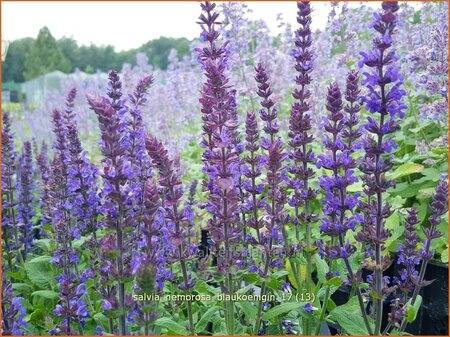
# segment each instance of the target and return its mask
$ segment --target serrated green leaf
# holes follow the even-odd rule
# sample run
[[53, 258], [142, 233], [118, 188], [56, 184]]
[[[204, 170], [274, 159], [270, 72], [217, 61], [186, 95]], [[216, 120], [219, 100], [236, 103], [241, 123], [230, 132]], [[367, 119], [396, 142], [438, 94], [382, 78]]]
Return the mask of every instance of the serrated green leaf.
[[[358, 299], [355, 295], [354, 297], [350, 298], [348, 302], [343, 305], [337, 307], [331, 311], [329, 316], [334, 322], [338, 324], [350, 335], [367, 335], [368, 333], [365, 326], [364, 319], [362, 318]], [[372, 325], [372, 321], [373, 320], [369, 319], [369, 324]]]
[[364, 320], [361, 315], [356, 315], [353, 313], [346, 310], [341, 307], [336, 307], [331, 313], [331, 317], [333, 321], [340, 325], [349, 335], [359, 336], [368, 335], [368, 332], [365, 326]]
[[400, 165], [393, 173], [387, 173], [386, 176], [390, 179], [394, 180], [402, 177], [417, 173], [421, 173], [424, 169], [424, 166], [420, 164], [414, 163], [407, 163]]
[[347, 191], [351, 193], [362, 192], [363, 190], [363, 184], [362, 182], [358, 182], [353, 184], [352, 184], [347, 187]]
[[44, 312], [42, 309], [38, 308], [36, 308], [30, 315], [28, 319], [28, 323], [31, 324], [39, 326], [44, 326], [45, 318]]
[[247, 319], [247, 320], [251, 321], [254, 320], [257, 314], [257, 308], [250, 302], [246, 301], [242, 301], [240, 302], [236, 302], [236, 306], [240, 308], [244, 313]]
[[32, 291], [33, 288], [28, 284], [26, 283], [12, 283], [12, 288], [17, 291], [22, 292], [28, 292]]
[[255, 284], [258, 280], [259, 279], [257, 274], [255, 273], [250, 273], [243, 276], [244, 281], [251, 284]]
[[278, 305], [273, 308], [269, 309], [267, 312], [266, 311], [262, 317], [265, 320], [269, 320], [274, 318], [282, 314], [295, 310], [299, 310], [302, 306], [305, 303], [295, 302], [286, 302]]
[[34, 284], [40, 288], [44, 289], [49, 287], [54, 281], [54, 277], [50, 261], [52, 258], [49, 256], [39, 256], [25, 263], [25, 269], [27, 273], [28, 277], [31, 281]]
[[326, 275], [329, 271], [329, 268], [327, 263], [322, 259], [320, 257], [317, 253], [315, 256], [315, 264], [317, 272], [317, 276], [319, 280], [322, 284], [326, 282]]
[[426, 188], [420, 189], [417, 198], [420, 199], [427, 199], [431, 198], [434, 194], [435, 192], [435, 188], [431, 187]]
[[210, 308], [202, 315], [202, 316], [195, 326], [195, 332], [198, 333], [204, 332], [205, 329], [208, 323], [211, 322], [213, 317], [216, 316], [216, 312], [217, 312], [222, 309], [222, 308], [218, 306], [214, 306]]
[[50, 250], [50, 239], [39, 239], [34, 241], [35, 245], [46, 252]]
[[394, 241], [400, 238], [404, 231], [404, 230], [403, 226], [400, 226], [400, 217], [397, 212], [396, 212], [386, 219], [385, 226], [387, 229], [391, 230], [391, 235], [386, 241], [386, 248], [388, 248], [392, 245]]
[[[326, 287], [322, 287], [318, 290], [317, 295], [317, 297], [321, 300], [323, 300], [325, 296], [326, 291], [328, 287], [328, 286]], [[330, 296], [336, 292], [339, 288], [338, 286], [332, 286], [330, 287], [329, 288], [329, 296]]]
[[100, 322], [107, 323], [109, 321], [107, 317], [102, 313], [101, 312], [96, 314], [93, 317], [93, 318], [96, 322]]
[[31, 294], [32, 296], [36, 296], [41, 297], [46, 299], [50, 299], [52, 300], [58, 298], [59, 294], [60, 293], [50, 290], [38, 290], [40, 291], [36, 291]]
[[170, 332], [172, 332], [178, 335], [188, 335], [188, 332], [186, 328], [181, 324], [175, 321], [168, 317], [161, 317], [154, 322], [155, 325], [166, 329]]
[[330, 279], [325, 282], [325, 285], [328, 286], [340, 287], [343, 283], [343, 281], [339, 278], [341, 277], [336, 276]]

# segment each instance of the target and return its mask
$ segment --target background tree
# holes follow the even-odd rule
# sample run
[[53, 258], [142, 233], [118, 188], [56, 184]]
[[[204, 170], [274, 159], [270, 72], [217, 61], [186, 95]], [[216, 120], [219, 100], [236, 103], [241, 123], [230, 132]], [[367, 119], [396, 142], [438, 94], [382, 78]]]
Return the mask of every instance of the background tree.
[[93, 73], [98, 70], [106, 72], [112, 69], [121, 70], [123, 63], [136, 64], [136, 53], [143, 52], [148, 56], [150, 64], [159, 69], [164, 70], [168, 67], [168, 56], [171, 49], [176, 49], [179, 58], [189, 54], [191, 41], [185, 38], [173, 38], [161, 37], [147, 42], [137, 48], [117, 52], [112, 45], [100, 46], [94, 45], [80, 46], [73, 37], [66, 37], [56, 40], [46, 26], [40, 30], [37, 38], [26, 38], [12, 41], [5, 61], [2, 65], [3, 82], [15, 81], [20, 83], [44, 74], [57, 70], [69, 73], [79, 69], [87, 73]]
[[24, 76], [23, 76], [25, 68], [24, 65], [26, 54], [30, 51], [32, 47], [34, 42], [34, 38], [25, 38], [12, 41], [8, 49], [7, 55], [5, 61], [2, 65], [2, 76], [4, 82], [9, 82], [13, 81], [19, 83], [24, 82]]
[[63, 54], [59, 48], [57, 42], [47, 27], [43, 27], [39, 32], [38, 36], [33, 45], [30, 51], [25, 58], [25, 68], [24, 77], [26, 81], [39, 76], [56, 70], [64, 72], [70, 72], [72, 66], [67, 58]]

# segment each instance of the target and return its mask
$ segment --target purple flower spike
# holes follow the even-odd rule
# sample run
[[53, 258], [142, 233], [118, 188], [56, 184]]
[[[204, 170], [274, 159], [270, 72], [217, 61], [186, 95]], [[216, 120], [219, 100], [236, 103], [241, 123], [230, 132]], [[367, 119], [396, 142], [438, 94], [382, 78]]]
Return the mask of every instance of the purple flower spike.
[[[442, 216], [448, 212], [448, 181], [447, 179], [439, 181], [429, 207], [431, 212], [429, 219], [430, 227], [423, 229], [426, 239], [422, 247], [419, 251], [415, 251], [418, 236], [414, 233], [415, 225], [418, 223], [416, 210], [410, 211], [407, 221], [406, 231], [404, 235], [405, 241], [405, 245], [400, 247], [401, 251], [398, 262], [406, 267], [400, 271], [400, 288], [406, 293], [410, 291], [413, 285], [415, 286], [411, 297], [409, 301], [412, 307], [414, 305], [422, 287], [429, 285], [432, 281], [424, 280], [425, 273], [428, 263], [433, 257], [434, 253], [431, 249], [432, 241], [442, 236], [442, 233], [437, 228], [441, 221]], [[404, 331], [408, 323], [408, 320], [403, 320], [398, 331]], [[416, 264], [421, 256], [422, 262], [418, 275], [415, 267]]]
[[246, 142], [245, 149], [249, 152], [243, 159], [244, 165], [242, 169], [242, 172], [246, 179], [243, 184], [243, 187], [248, 194], [248, 198], [244, 202], [242, 206], [248, 214], [248, 218], [247, 222], [248, 226], [256, 230], [259, 243], [261, 240], [260, 230], [261, 224], [259, 218], [259, 214], [263, 207], [263, 203], [261, 201], [259, 196], [262, 192], [263, 184], [258, 184], [257, 180], [261, 175], [261, 159], [259, 154], [258, 156], [260, 138], [256, 116], [254, 112], [248, 112], [246, 120]]
[[[313, 68], [313, 54], [311, 49], [312, 39], [310, 27], [311, 21], [311, 10], [309, 2], [298, 2], [297, 22], [300, 26], [295, 33], [295, 47], [293, 54], [295, 61], [295, 68], [297, 75], [295, 79], [296, 87], [292, 95], [296, 102], [292, 105], [289, 123], [289, 131], [288, 135], [290, 139], [289, 144], [290, 148], [289, 157], [291, 164], [288, 170], [290, 177], [288, 180], [288, 186], [294, 193], [289, 203], [295, 208], [295, 215], [294, 224], [307, 223], [306, 227], [317, 221], [317, 216], [311, 213], [309, 209], [309, 203], [316, 198], [316, 192], [310, 186], [309, 181], [315, 176], [314, 172], [310, 166], [315, 162], [315, 157], [310, 147], [314, 138], [310, 133], [312, 128], [311, 123], [311, 118], [309, 113], [311, 93], [308, 87], [312, 80], [311, 75]], [[310, 248], [312, 244], [309, 233], [307, 236], [307, 246]], [[299, 229], [296, 227], [297, 235], [299, 239]], [[299, 210], [301, 206], [304, 206], [304, 211]], [[308, 233], [311, 229], [307, 229]]]
[[77, 92], [76, 88], [72, 88], [69, 92], [67, 96], [66, 103], [66, 107], [64, 111], [65, 124], [67, 125], [76, 123], [75, 119], [75, 115], [73, 109], [75, 104], [74, 103], [76, 98]]
[[[122, 84], [116, 71], [109, 72], [108, 95], [110, 99], [90, 94], [87, 99], [91, 109], [97, 114], [101, 135], [100, 147], [104, 157], [102, 161], [103, 169], [102, 175], [103, 181], [103, 187], [101, 194], [104, 199], [102, 212], [105, 216], [104, 227], [112, 229], [115, 233], [115, 238], [105, 235], [103, 244], [115, 240], [117, 249], [120, 253], [114, 258], [109, 257], [103, 260], [103, 265], [102, 269], [106, 272], [104, 277], [118, 280], [119, 299], [118, 303], [121, 313], [119, 317], [119, 329], [121, 334], [126, 335], [128, 331], [127, 327], [126, 312], [128, 306], [125, 300], [125, 278], [131, 276], [132, 269], [130, 248], [133, 237], [128, 235], [124, 235], [124, 230], [131, 228], [136, 228], [137, 224], [133, 219], [133, 213], [131, 209], [135, 198], [127, 192], [128, 180], [132, 177], [130, 161], [127, 155], [130, 145], [127, 135], [127, 119], [125, 114], [128, 110], [122, 99]], [[104, 252], [108, 251], [107, 247], [101, 247]]]
[[[327, 103], [326, 107], [329, 112], [324, 122], [324, 128], [327, 133], [324, 143], [327, 152], [318, 156], [317, 166], [332, 171], [332, 176], [325, 175], [319, 178], [319, 183], [325, 194], [323, 211], [326, 216], [322, 221], [320, 228], [321, 232], [336, 238], [335, 245], [329, 246], [320, 242], [318, 246], [322, 249], [321, 255], [332, 259], [341, 258], [347, 259], [355, 249], [351, 244], [344, 244], [344, 239], [348, 230], [354, 230], [357, 223], [362, 221], [361, 216], [354, 213], [354, 209], [359, 203], [358, 196], [347, 193], [347, 188], [358, 181], [354, 174], [356, 163], [351, 155], [354, 151], [354, 142], [360, 134], [353, 129], [357, 124], [356, 108], [352, 106], [354, 96], [352, 92], [358, 91], [358, 84], [353, 72], [348, 74], [346, 96], [350, 101], [344, 110], [348, 114], [344, 115], [342, 96], [337, 83], [333, 83], [328, 87]], [[351, 282], [353, 278], [353, 271], [348, 270]]]
[[[196, 247], [186, 241], [188, 231], [186, 218], [180, 210], [180, 200], [183, 195], [183, 191], [180, 180], [178, 176], [178, 161], [170, 159], [167, 151], [161, 142], [148, 134], [145, 139], [145, 144], [148, 154], [152, 161], [153, 166], [158, 170], [158, 181], [162, 190], [163, 204], [166, 214], [166, 225], [169, 232], [168, 242], [164, 248], [168, 255], [171, 257], [168, 262], [172, 262], [179, 261], [182, 270], [183, 278], [183, 283], [179, 286], [183, 291], [188, 291], [194, 287], [196, 282], [192, 275], [188, 273], [187, 266], [187, 260], [191, 260], [196, 254]], [[188, 308], [189, 330], [193, 331], [193, 326], [192, 308], [190, 302], [188, 302]], [[147, 190], [147, 197], [151, 197], [148, 193], [155, 193]]]
[[49, 175], [49, 170], [48, 147], [45, 142], [42, 142], [41, 149], [39, 153], [36, 157], [37, 167], [38, 165], [41, 180], [40, 191], [41, 191], [40, 198], [40, 203], [42, 218], [42, 226], [47, 224], [51, 224], [51, 208], [50, 210], [51, 205], [49, 201], [48, 193]]
[[9, 114], [3, 111], [2, 116], [2, 200], [2, 238], [6, 248], [7, 246], [6, 252], [9, 270], [13, 271], [13, 260], [17, 252], [21, 258], [22, 256], [20, 252], [19, 233], [19, 227], [16, 215], [16, 209], [17, 201], [14, 194], [15, 190], [15, 181], [14, 177], [16, 173], [16, 155], [14, 143], [14, 136], [11, 130], [11, 123]]
[[408, 216], [406, 220], [405, 230], [403, 237], [405, 243], [400, 245], [398, 249], [399, 255], [397, 263], [402, 265], [405, 268], [400, 271], [399, 289], [407, 294], [414, 289], [419, 282], [419, 275], [416, 268], [420, 263], [420, 255], [417, 249], [418, 234], [416, 232], [416, 226], [419, 221], [417, 217], [418, 212], [414, 209], [408, 210]]
[[2, 275], [2, 335], [22, 336], [25, 335], [26, 329], [29, 326], [25, 320], [26, 313], [26, 309], [23, 305], [24, 298], [20, 297], [13, 297], [13, 292], [12, 283], [6, 279], [5, 267], [1, 267], [3, 268]]
[[18, 208], [17, 219], [21, 225], [20, 242], [23, 249], [24, 256], [30, 251], [33, 245], [33, 236], [34, 232], [32, 218], [34, 216], [33, 195], [34, 191], [33, 176], [34, 172], [33, 163], [32, 147], [30, 142], [24, 142], [22, 156], [20, 160], [19, 175], [19, 181], [17, 185], [18, 195]]
[[375, 273], [373, 293], [376, 294], [374, 310], [375, 324], [374, 334], [380, 333], [383, 310], [383, 297], [390, 291], [384, 288], [383, 271], [390, 265], [389, 256], [383, 257], [381, 253], [390, 233], [385, 227], [385, 220], [393, 213], [383, 199], [384, 193], [395, 184], [385, 177], [385, 173], [391, 170], [393, 165], [392, 149], [397, 146], [389, 135], [399, 129], [396, 118], [402, 118], [406, 107], [402, 100], [406, 93], [402, 86], [402, 77], [399, 72], [395, 52], [391, 48], [394, 42], [393, 37], [398, 23], [396, 11], [400, 8], [396, 2], [383, 2], [381, 11], [375, 15], [375, 22], [371, 25], [378, 34], [373, 40], [373, 49], [367, 52], [361, 52], [363, 59], [359, 62], [359, 66], [369, 68], [363, 74], [365, 78], [361, 83], [368, 88], [368, 94], [363, 97], [367, 110], [375, 116], [369, 117], [364, 127], [368, 133], [363, 141], [365, 156], [360, 166], [360, 170], [365, 174], [363, 178], [368, 201], [363, 207], [364, 211], [363, 229], [354, 237], [359, 241], [367, 245], [374, 254], [373, 269]]
[[[198, 50], [200, 62], [206, 78], [201, 94], [200, 102], [202, 106], [203, 135], [202, 146], [204, 150], [203, 157], [205, 165], [204, 171], [209, 172], [209, 176], [203, 183], [209, 194], [208, 203], [205, 208], [211, 213], [211, 218], [208, 222], [207, 228], [210, 232], [210, 236], [214, 244], [211, 248], [211, 252], [218, 257], [218, 270], [226, 274], [233, 273], [237, 265], [233, 260], [232, 247], [241, 241], [242, 235], [238, 202], [241, 197], [239, 190], [240, 179], [239, 158], [240, 149], [236, 146], [238, 142], [236, 138], [237, 118], [236, 112], [235, 93], [230, 87], [226, 72], [229, 53], [227, 49], [227, 43], [219, 44], [218, 39], [220, 35], [216, 29], [219, 24], [218, 20], [218, 13], [214, 12], [216, 5], [208, 2], [200, 5], [203, 12], [199, 18], [201, 27], [204, 32], [206, 47]], [[220, 253], [223, 248], [225, 254]]]

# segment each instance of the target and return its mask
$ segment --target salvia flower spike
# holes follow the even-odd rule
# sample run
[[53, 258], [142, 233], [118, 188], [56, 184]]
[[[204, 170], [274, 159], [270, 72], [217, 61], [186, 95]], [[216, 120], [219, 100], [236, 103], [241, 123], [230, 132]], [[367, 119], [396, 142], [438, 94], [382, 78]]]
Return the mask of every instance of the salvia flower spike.
[[[314, 56], [312, 48], [311, 19], [311, 7], [309, 2], [297, 2], [297, 22], [300, 26], [295, 32], [295, 48], [291, 51], [295, 61], [294, 67], [297, 73], [295, 79], [296, 88], [292, 94], [296, 102], [292, 105], [289, 121], [289, 143], [290, 149], [289, 158], [291, 162], [289, 169], [291, 177], [288, 181], [288, 186], [295, 192], [288, 204], [294, 207], [295, 212], [293, 221], [295, 226], [305, 225], [305, 250], [307, 265], [306, 291], [311, 294], [312, 288], [312, 281], [311, 276], [312, 270], [312, 256], [313, 244], [311, 234], [311, 225], [317, 221], [317, 216], [312, 212], [310, 202], [316, 198], [316, 191], [311, 188], [310, 181], [315, 175], [311, 166], [316, 161], [311, 146], [313, 140], [309, 101], [311, 97], [310, 85], [312, 81], [311, 73], [313, 69], [313, 60]], [[304, 326], [305, 334], [311, 334], [311, 320], [307, 319]], [[299, 228], [296, 228], [297, 240], [299, 237]]]
[[19, 258], [23, 259], [20, 247], [19, 235], [20, 235], [17, 217], [17, 201], [15, 198], [15, 180], [14, 178], [16, 170], [16, 156], [17, 156], [14, 143], [14, 135], [11, 130], [11, 120], [8, 112], [3, 112], [2, 115], [2, 195], [2, 238], [7, 248], [7, 259], [9, 268], [12, 272], [13, 268], [14, 252], [18, 252]]
[[131, 176], [131, 166], [126, 154], [130, 142], [124, 135], [125, 127], [122, 121], [127, 110], [122, 99], [122, 84], [116, 70], [109, 73], [108, 95], [110, 99], [90, 94], [87, 98], [91, 109], [97, 114], [101, 135], [101, 142], [100, 146], [104, 157], [102, 174], [103, 184], [102, 194], [104, 201], [102, 212], [105, 216], [105, 227], [114, 231], [114, 236], [110, 235], [103, 238], [103, 250], [117, 250], [118, 254], [114, 261], [105, 261], [106, 265], [103, 267], [110, 273], [112, 278], [118, 280], [118, 286], [119, 298], [118, 303], [121, 313], [119, 317], [119, 329], [122, 336], [127, 334], [125, 279], [131, 272], [130, 262], [131, 256], [129, 242], [124, 234], [125, 230], [133, 225], [133, 221], [126, 221], [131, 200], [129, 195], [122, 190]]
[[365, 156], [360, 166], [360, 170], [365, 174], [364, 178], [365, 190], [369, 200], [364, 207], [364, 219], [362, 231], [355, 238], [368, 246], [369, 250], [373, 256], [368, 256], [375, 263], [372, 288], [374, 296], [375, 326], [374, 333], [379, 335], [383, 313], [383, 299], [389, 290], [382, 273], [390, 265], [389, 256], [381, 256], [385, 243], [390, 234], [385, 225], [385, 220], [393, 213], [383, 199], [385, 192], [395, 184], [384, 176], [393, 167], [392, 150], [397, 146], [389, 135], [398, 130], [397, 118], [402, 118], [404, 115], [403, 110], [407, 107], [401, 100], [407, 94], [402, 88], [402, 77], [396, 64], [397, 58], [392, 48], [393, 42], [393, 36], [398, 25], [397, 13], [399, 6], [397, 2], [383, 2], [381, 11], [375, 15], [375, 22], [371, 25], [378, 34], [373, 40], [373, 49], [366, 52], [360, 52], [363, 58], [359, 63], [360, 67], [369, 67], [368, 71], [363, 73], [365, 78], [362, 83], [367, 86], [368, 94], [363, 98], [367, 109], [373, 116], [369, 117], [364, 127], [368, 133], [363, 142]]
[[[187, 265], [187, 261], [193, 258], [196, 252], [193, 246], [188, 244], [186, 241], [188, 231], [187, 220], [180, 208], [181, 206], [179, 202], [183, 195], [183, 191], [177, 170], [176, 161], [169, 159], [168, 151], [165, 148], [162, 143], [148, 134], [145, 139], [146, 148], [154, 166], [158, 171], [158, 181], [162, 189], [163, 205], [166, 212], [167, 229], [169, 232], [169, 247], [164, 248], [172, 251], [173, 261], [169, 262], [179, 261], [182, 271], [183, 277], [183, 281], [179, 288], [185, 291], [191, 290], [195, 285], [196, 281], [192, 274], [188, 273]], [[188, 300], [187, 305], [188, 310], [189, 330], [193, 335], [194, 327], [192, 312], [192, 304]]]

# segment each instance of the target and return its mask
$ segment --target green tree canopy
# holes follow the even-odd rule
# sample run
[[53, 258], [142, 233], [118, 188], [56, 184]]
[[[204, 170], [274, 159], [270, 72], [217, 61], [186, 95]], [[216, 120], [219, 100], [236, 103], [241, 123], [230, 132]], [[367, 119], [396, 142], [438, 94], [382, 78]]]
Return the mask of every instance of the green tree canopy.
[[147, 42], [138, 48], [117, 52], [112, 45], [98, 46], [93, 44], [86, 46], [79, 46], [76, 40], [72, 37], [66, 37], [56, 40], [51, 34], [46, 26], [40, 30], [37, 39], [27, 38], [13, 41], [10, 45], [6, 59], [2, 66], [3, 82], [13, 81], [20, 83], [38, 76], [57, 70], [65, 72], [72, 72], [77, 68], [85, 72], [92, 73], [98, 70], [106, 72], [112, 69], [121, 70], [123, 63], [136, 64], [136, 53], [141, 52], [148, 56], [150, 64], [159, 69], [166, 70], [168, 65], [168, 56], [171, 49], [176, 49], [179, 58], [190, 53], [190, 41], [185, 38], [173, 38], [161, 37]]
[[25, 70], [24, 64], [26, 55], [28, 54], [32, 47], [34, 42], [34, 38], [24, 38], [13, 41], [9, 46], [5, 61], [3, 64], [2, 72], [3, 82], [9, 82], [13, 81], [21, 84], [25, 80], [23, 75]]
[[43, 27], [39, 32], [38, 36], [25, 59], [25, 70], [24, 75], [25, 81], [53, 71], [58, 70], [65, 72], [70, 72], [72, 67], [69, 60], [64, 56], [57, 43], [47, 27]]

